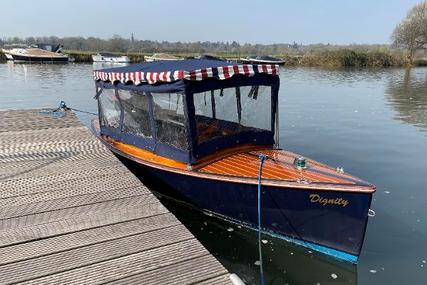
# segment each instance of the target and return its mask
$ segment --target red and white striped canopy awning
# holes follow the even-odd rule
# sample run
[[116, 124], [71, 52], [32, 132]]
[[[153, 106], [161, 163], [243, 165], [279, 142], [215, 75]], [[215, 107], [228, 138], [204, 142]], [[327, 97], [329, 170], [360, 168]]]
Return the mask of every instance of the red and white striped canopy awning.
[[129, 72], [108, 72], [100, 70], [93, 72], [94, 80], [97, 81], [111, 82], [113, 83], [120, 82], [124, 84], [131, 84], [138, 85], [144, 83], [152, 84], [164, 82], [172, 82], [182, 80], [199, 81], [210, 78], [215, 78], [220, 80], [224, 80], [236, 75], [252, 76], [256, 74], [262, 74], [277, 75], [279, 72], [279, 66], [274, 64], [240, 64], [236, 65], [228, 65], [216, 67], [211, 67], [189, 71], [183, 70], [156, 72], [133, 71]]

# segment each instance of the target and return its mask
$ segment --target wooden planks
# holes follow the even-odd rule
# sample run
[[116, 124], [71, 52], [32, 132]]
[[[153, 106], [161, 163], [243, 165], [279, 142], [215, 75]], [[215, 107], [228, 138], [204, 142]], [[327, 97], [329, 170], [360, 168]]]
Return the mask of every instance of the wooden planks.
[[63, 117], [56, 117], [40, 110], [0, 111], [0, 284], [223, 284], [231, 284], [227, 271], [151, 193], [138, 179], [134, 176], [80, 123], [72, 112]]

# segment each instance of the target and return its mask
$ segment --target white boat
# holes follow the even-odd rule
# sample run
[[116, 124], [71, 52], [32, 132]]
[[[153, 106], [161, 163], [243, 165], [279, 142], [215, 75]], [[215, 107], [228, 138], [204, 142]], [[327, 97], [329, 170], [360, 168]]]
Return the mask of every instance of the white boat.
[[144, 60], [147, 62], [151, 62], [156, 61], [165, 60], [169, 61], [174, 60], [181, 60], [185, 59], [181, 57], [177, 57], [169, 54], [163, 53], [155, 53], [151, 56], [144, 56]]
[[7, 52], [10, 51], [6, 49], [2, 49], [2, 51], [5, 56], [7, 60], [13, 60], [13, 57]]
[[60, 45], [38, 44], [29, 47], [23, 48], [2, 49], [3, 52], [8, 60], [12, 60], [15, 62], [42, 63], [69, 62], [69, 56], [61, 52], [62, 46]]
[[285, 62], [287, 61], [283, 60], [269, 56], [259, 56], [253, 55], [245, 58], [240, 58], [239, 60], [244, 63], [263, 64], [285, 64]]
[[93, 62], [115, 63], [129, 63], [130, 61], [130, 59], [126, 56], [122, 56], [110, 53], [106, 53], [102, 52], [104, 53], [99, 53], [95, 55], [92, 55]]

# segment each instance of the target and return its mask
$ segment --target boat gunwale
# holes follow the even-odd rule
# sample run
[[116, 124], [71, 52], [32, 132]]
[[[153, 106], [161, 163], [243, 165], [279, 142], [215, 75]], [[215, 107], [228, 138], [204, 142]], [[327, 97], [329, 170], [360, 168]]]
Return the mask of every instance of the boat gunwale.
[[[255, 177], [248, 177], [211, 173], [197, 171], [197, 169], [189, 170], [181, 168], [168, 166], [142, 159], [125, 152], [116, 147], [101, 135], [99, 134], [92, 122], [92, 130], [97, 137], [113, 152], [126, 158], [149, 167], [152, 167], [158, 169], [183, 175], [225, 182], [230, 182], [254, 185], [258, 185], [258, 179]], [[279, 187], [284, 188], [288, 188], [296, 190], [329, 191], [365, 194], [371, 194], [375, 192], [377, 188], [373, 185], [368, 183], [366, 185], [338, 183], [322, 182], [311, 182], [305, 185], [304, 181], [299, 182], [296, 180], [263, 178], [261, 182], [263, 186]], [[115, 140], [108, 137], [109, 140], [115, 141]], [[127, 145], [129, 144], [121, 143]]]

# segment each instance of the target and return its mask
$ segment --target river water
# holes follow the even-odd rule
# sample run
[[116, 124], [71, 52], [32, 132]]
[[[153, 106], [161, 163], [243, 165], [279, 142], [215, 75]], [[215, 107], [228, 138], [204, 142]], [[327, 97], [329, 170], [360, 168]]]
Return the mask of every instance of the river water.
[[[341, 69], [297, 68], [286, 67], [281, 70], [280, 111], [280, 141], [281, 147], [333, 166], [337, 166], [376, 185], [377, 189], [372, 206], [377, 215], [369, 220], [364, 246], [357, 267], [344, 263], [270, 237], [264, 237], [263, 256], [266, 284], [427, 284], [427, 89], [427, 68], [397, 69]], [[85, 64], [51, 65], [32, 65], [5, 63], [0, 65], [0, 109], [17, 109], [41, 107], [55, 108], [62, 99], [73, 108], [96, 112], [95, 91], [91, 73], [93, 66]], [[249, 284], [257, 284], [259, 280], [257, 233], [182, 206], [171, 200], [163, 199], [165, 204], [230, 271], [236, 273]], [[79, 114], [82, 121], [87, 124], [92, 117], [86, 114]]]

